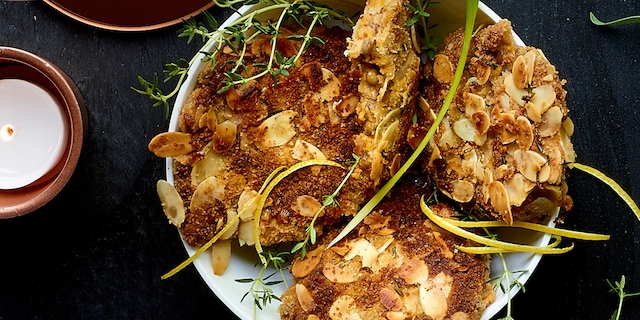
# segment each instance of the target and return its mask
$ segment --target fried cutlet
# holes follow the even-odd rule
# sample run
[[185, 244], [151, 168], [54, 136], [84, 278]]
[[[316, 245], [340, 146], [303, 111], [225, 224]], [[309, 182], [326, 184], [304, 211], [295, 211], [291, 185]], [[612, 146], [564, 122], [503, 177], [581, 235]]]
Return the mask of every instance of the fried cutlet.
[[[360, 228], [329, 249], [325, 248], [336, 232], [328, 235], [302, 259], [299, 255], [293, 261], [291, 270], [294, 282], [281, 297], [282, 303], [279, 309], [282, 319], [479, 319], [482, 312], [494, 299], [494, 294], [489, 283], [489, 256], [467, 254], [457, 250], [455, 245], [469, 245], [468, 240], [462, 239], [439, 228], [430, 222], [421, 211], [419, 205], [420, 197], [431, 190], [422, 175], [404, 176], [396, 189], [364, 221]], [[433, 210], [441, 215], [450, 216], [454, 214], [451, 208], [443, 203], [432, 206]]]
[[[564, 163], [575, 161], [575, 153], [569, 138], [573, 132], [573, 124], [569, 118], [563, 86], [565, 81], [560, 79], [555, 68], [539, 49], [516, 45], [509, 20], [502, 20], [477, 32], [472, 39], [467, 65], [454, 99], [429, 146], [430, 158], [423, 167], [441, 191], [456, 201], [476, 208], [487, 217], [511, 223], [515, 220], [539, 222], [558, 207], [568, 210], [572, 205], [565, 180]], [[440, 46], [434, 60], [426, 67], [421, 81], [418, 122], [410, 131], [410, 139], [416, 141], [433, 123], [447, 93], [460, 55], [463, 35], [459, 30], [447, 36]]]

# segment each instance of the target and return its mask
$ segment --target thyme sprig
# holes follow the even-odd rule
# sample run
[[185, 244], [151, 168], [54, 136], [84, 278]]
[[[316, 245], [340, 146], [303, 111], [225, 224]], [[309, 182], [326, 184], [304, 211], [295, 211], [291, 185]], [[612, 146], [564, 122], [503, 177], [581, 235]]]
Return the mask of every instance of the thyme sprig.
[[[312, 30], [326, 21], [332, 20], [341, 21], [349, 26], [353, 26], [353, 20], [342, 12], [312, 1], [304, 0], [300, 1], [290, 0], [213, 0], [218, 7], [231, 8], [238, 4], [253, 5], [264, 2], [264, 6], [246, 13], [224, 27], [220, 28], [215, 18], [209, 13], [203, 14], [206, 24], [198, 23], [193, 19], [188, 20], [179, 32], [179, 37], [186, 37], [189, 44], [194, 38], [200, 38], [204, 43], [197, 54], [189, 61], [182, 59], [177, 63], [166, 64], [164, 72], [165, 76], [164, 83], [177, 78], [174, 89], [166, 95], [159, 86], [158, 74], [154, 74], [151, 82], [139, 76], [138, 81], [142, 89], [131, 87], [134, 91], [146, 96], [155, 101], [154, 107], [163, 105], [165, 109], [165, 116], [169, 114], [169, 100], [175, 96], [186, 79], [188, 72], [197, 61], [210, 62], [212, 69], [217, 64], [216, 55], [227, 46], [238, 56], [235, 60], [229, 62], [234, 65], [226, 72], [222, 87], [217, 93], [222, 93], [237, 85], [243, 85], [251, 81], [271, 74], [275, 85], [279, 76], [287, 76], [305, 50], [313, 43], [323, 43], [322, 39], [311, 35]], [[290, 57], [284, 56], [276, 50], [278, 37], [282, 35], [281, 29], [284, 23], [291, 20], [305, 29], [305, 33], [301, 35], [288, 35], [287, 39], [301, 42], [300, 47], [296, 53]], [[246, 62], [248, 44], [254, 39], [262, 34], [270, 37], [271, 48], [267, 63], [248, 66]], [[266, 19], [257, 19], [261, 16], [273, 12], [280, 12], [276, 21], [272, 22]], [[259, 71], [253, 75], [246, 72], [252, 68]]]
[[614, 312], [610, 320], [619, 320], [622, 311], [622, 307], [624, 299], [631, 297], [640, 296], [640, 292], [630, 293], [626, 293], [625, 291], [626, 279], [624, 275], [622, 275], [620, 281], [616, 281], [612, 284], [608, 279], [606, 280], [611, 289], [610, 288], [610, 292], [614, 293], [618, 296], [619, 300], [618, 307]]
[[353, 155], [354, 161], [345, 177], [340, 184], [331, 195], [327, 195], [323, 196], [322, 206], [316, 211], [311, 222], [306, 228], [306, 236], [304, 240], [295, 244], [291, 250], [291, 254], [300, 251], [301, 259], [305, 258], [307, 251], [308, 244], [315, 245], [317, 238], [317, 232], [315, 228], [315, 223], [320, 214], [328, 207], [339, 207], [339, 204], [336, 198], [342, 188], [351, 176], [360, 161], [360, 157], [354, 154]]
[[503, 271], [501, 275], [490, 279], [490, 282], [496, 282], [493, 285], [493, 289], [494, 291], [498, 288], [507, 295], [507, 300], [506, 313], [505, 317], [498, 319], [501, 320], [514, 320], [511, 314], [512, 308], [512, 301], [511, 292], [513, 288], [518, 287], [524, 292], [526, 291], [525, 285], [518, 280], [517, 274], [522, 274], [528, 272], [527, 270], [510, 271], [507, 266], [503, 253], [498, 253], [503, 267]]
[[428, 30], [436, 26], [434, 25], [429, 26], [428, 21], [429, 17], [431, 16], [427, 9], [432, 2], [431, 0], [413, 0], [407, 5], [413, 14], [412, 18], [407, 22], [407, 26], [413, 26], [417, 27], [422, 39], [420, 46], [421, 51], [430, 59], [434, 59], [438, 43], [434, 38], [428, 35]]
[[[256, 278], [247, 278], [237, 279], [234, 281], [241, 283], [251, 283], [249, 290], [241, 297], [241, 302], [250, 295], [253, 299], [255, 308], [262, 310], [266, 306], [275, 300], [280, 301], [280, 297], [275, 293], [271, 287], [285, 282], [285, 278], [283, 272], [287, 267], [287, 258], [288, 252], [279, 252], [265, 251], [260, 254], [268, 263], [261, 264], [261, 269]], [[265, 273], [270, 265], [274, 267], [276, 271], [270, 274], [265, 276]], [[282, 280], [270, 280], [274, 275], [279, 273], [282, 277]]]

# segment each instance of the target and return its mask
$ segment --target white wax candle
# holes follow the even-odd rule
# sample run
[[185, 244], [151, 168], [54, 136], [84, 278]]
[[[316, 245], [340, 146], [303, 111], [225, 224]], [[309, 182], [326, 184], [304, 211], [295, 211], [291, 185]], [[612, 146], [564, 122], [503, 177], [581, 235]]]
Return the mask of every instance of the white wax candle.
[[50, 93], [39, 86], [24, 80], [14, 79], [0, 79], [0, 189], [17, 189], [31, 184], [49, 172], [60, 160], [68, 143], [68, 126], [66, 117], [56, 99], [52, 97]]

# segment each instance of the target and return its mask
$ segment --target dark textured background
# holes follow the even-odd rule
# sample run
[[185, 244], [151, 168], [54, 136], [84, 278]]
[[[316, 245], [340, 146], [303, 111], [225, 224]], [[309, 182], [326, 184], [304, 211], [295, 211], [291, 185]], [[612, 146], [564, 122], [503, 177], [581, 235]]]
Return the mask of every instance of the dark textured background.
[[[233, 318], [206, 286], [193, 267], [168, 280], [160, 281], [159, 276], [187, 257], [174, 228], [167, 224], [155, 193], [155, 182], [164, 175], [163, 162], [149, 153], [145, 146], [154, 135], [166, 129], [168, 124], [161, 109], [151, 107], [151, 102], [130, 90], [138, 74], [147, 77], [162, 70], [165, 63], [192, 56], [197, 48], [176, 37], [177, 27], [153, 32], [133, 34], [97, 30], [68, 19], [39, 1], [23, 2], [0, 2], [0, 45], [20, 48], [42, 56], [60, 67], [75, 81], [86, 99], [89, 121], [89, 134], [77, 170], [68, 185], [51, 203], [26, 216], [0, 221], [0, 319], [220, 319]], [[605, 21], [628, 15], [640, 15], [640, 1], [564, 1], [491, 1], [485, 2], [501, 16], [511, 19], [515, 30], [527, 44], [541, 48], [567, 81], [568, 101], [577, 130], [573, 138], [579, 162], [597, 167], [619, 182], [636, 199], [640, 200], [640, 129], [638, 110], [640, 106], [640, 24], [600, 29], [590, 24], [587, 14], [592, 11]], [[626, 274], [628, 290], [640, 292], [640, 223], [614, 193], [597, 181], [579, 172], [572, 172], [569, 182], [576, 209], [567, 221], [567, 227], [611, 234], [612, 240], [603, 243], [579, 242], [571, 253], [557, 257], [545, 256], [525, 288], [513, 301], [515, 319], [609, 319], [617, 305], [617, 297], [609, 291], [605, 279], [617, 280]], [[623, 315], [625, 319], [640, 319], [640, 298], [626, 300]], [[214, 14], [223, 20], [229, 13], [213, 9]]]

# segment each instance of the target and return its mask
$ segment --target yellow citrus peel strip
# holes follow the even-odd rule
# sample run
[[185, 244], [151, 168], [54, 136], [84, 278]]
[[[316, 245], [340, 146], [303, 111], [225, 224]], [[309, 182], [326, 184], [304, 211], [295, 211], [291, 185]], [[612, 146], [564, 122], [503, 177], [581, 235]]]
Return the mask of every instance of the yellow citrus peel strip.
[[563, 248], [551, 247], [541, 247], [528, 245], [516, 244], [497, 240], [489, 239], [471, 232], [463, 229], [450, 223], [450, 219], [443, 218], [436, 215], [428, 206], [424, 200], [424, 195], [421, 199], [420, 204], [421, 209], [430, 220], [442, 228], [456, 235], [490, 247], [500, 248], [504, 250], [522, 252], [530, 252], [540, 254], [560, 254], [565, 253], [573, 249], [573, 243], [571, 246]]
[[575, 168], [589, 174], [603, 182], [613, 189], [631, 209], [640, 222], [640, 209], [630, 196], [620, 185], [600, 171], [592, 167], [583, 164], [575, 163], [568, 164], [568, 168]]
[[609, 240], [610, 236], [608, 235], [592, 233], [556, 228], [534, 223], [515, 221], [510, 225], [501, 221], [462, 221], [450, 219], [447, 219], [447, 222], [454, 226], [465, 228], [492, 228], [497, 227], [504, 228], [512, 227], [526, 229], [559, 236], [576, 239], [583, 240], [598, 241]]
[[255, 242], [254, 246], [263, 264], [267, 263], [266, 259], [262, 255], [263, 250], [260, 241], [260, 220], [263, 209], [269, 194], [274, 189], [276, 185], [289, 175], [300, 169], [310, 166], [316, 165], [333, 166], [343, 168], [343, 166], [336, 162], [328, 160], [313, 159], [299, 162], [293, 165], [284, 171], [278, 174], [270, 180], [267, 186], [261, 189], [258, 205], [254, 213], [254, 234]]
[[[509, 253], [514, 251], [507, 250], [502, 248], [492, 247], [477, 247], [457, 246], [456, 248], [463, 252], [471, 254], [486, 254]], [[549, 248], [553, 248], [557, 247], [560, 243], [563, 237], [556, 235], [550, 236], [555, 240], [544, 247]]]

